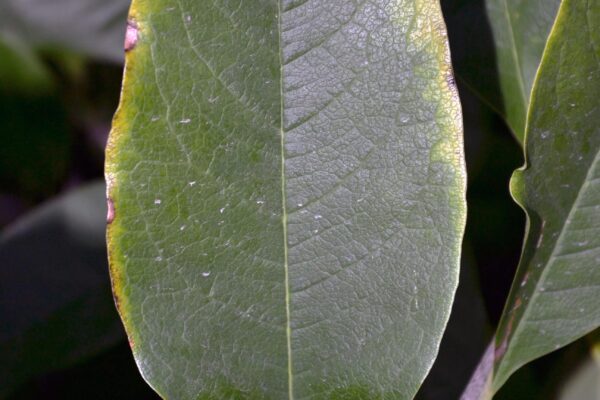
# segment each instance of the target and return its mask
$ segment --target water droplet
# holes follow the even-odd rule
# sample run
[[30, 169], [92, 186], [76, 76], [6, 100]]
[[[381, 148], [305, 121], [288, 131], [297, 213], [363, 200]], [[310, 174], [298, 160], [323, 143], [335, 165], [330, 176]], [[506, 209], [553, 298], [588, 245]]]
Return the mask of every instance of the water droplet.
[[312, 233], [316, 234], [320, 231], [317, 229], [316, 229], [312, 231], [314, 232]]
[[303, 205], [303, 203], [297, 203], [297, 207], [302, 207]]
[[155, 261], [159, 261], [158, 262], [162, 261], [163, 258], [161, 256], [157, 256], [156, 258], [155, 256]]
[[187, 118], [185, 118], [179, 121], [182, 124], [187, 124], [191, 122], [191, 119]]
[[219, 209], [219, 211], [222, 215], [224, 212], [226, 207], [223, 207]]
[[152, 122], [155, 122], [159, 120], [161, 118], [158, 116], [152, 116], [151, 119]]
[[212, 272], [206, 271], [208, 272], [202, 272], [202, 276], [205, 277], [209, 277], [211, 273]]
[[154, 204], [158, 205], [161, 204], [162, 200], [161, 202], [161, 199], [155, 199], [154, 202]]
[[550, 133], [549, 131], [545, 131], [541, 133], [541, 137], [542, 139], [546, 139], [549, 135]]
[[191, 181], [189, 182], [188, 183], [188, 184], [190, 187], [195, 185], [196, 183], [196, 181]]
[[314, 219], [317, 220], [318, 220], [322, 219], [322, 215], [318, 214], [316, 214], [315, 216], [314, 214]]
[[257, 204], [261, 205], [265, 203], [264, 202], [263, 200], [257, 200], [256, 203]]
[[185, 19], [186, 21], [187, 22], [191, 22], [192, 18], [190, 15], [186, 15]]
[[401, 122], [403, 123], [407, 123], [409, 120], [410, 119], [409, 116], [405, 115], [403, 115], [400, 119]]
[[181, 231], [185, 230], [186, 226], [187, 225], [183, 225], [181, 226], [180, 226], [179, 230], [180, 228], [180, 232]]

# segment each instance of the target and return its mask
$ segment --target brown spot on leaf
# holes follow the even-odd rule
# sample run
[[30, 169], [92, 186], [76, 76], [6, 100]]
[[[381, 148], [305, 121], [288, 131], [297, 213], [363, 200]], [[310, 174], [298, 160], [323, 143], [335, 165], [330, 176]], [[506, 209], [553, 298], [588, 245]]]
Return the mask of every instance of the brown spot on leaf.
[[114, 220], [115, 212], [114, 204], [111, 198], [107, 198], [107, 223], [110, 224]]
[[138, 27], [136, 22], [132, 20], [127, 20], [127, 27], [125, 37], [124, 45], [124, 49], [126, 52], [132, 50], [136, 45], [138, 38]]
[[513, 308], [513, 311], [520, 307], [522, 305], [522, 301], [520, 297], [517, 297], [515, 301], [515, 304]]
[[504, 332], [503, 339], [500, 344], [495, 350], [494, 358], [496, 362], [504, 355], [506, 351], [508, 346], [508, 342], [513, 329], [513, 327], [515, 316], [515, 310], [519, 308], [522, 304], [522, 301], [520, 297], [515, 298], [515, 305], [511, 311], [511, 316], [507, 324], [506, 328]]
[[499, 346], [495, 349], [494, 356], [494, 361], [497, 362], [505, 353], [507, 349], [508, 343], [508, 339], [509, 338], [505, 337]]

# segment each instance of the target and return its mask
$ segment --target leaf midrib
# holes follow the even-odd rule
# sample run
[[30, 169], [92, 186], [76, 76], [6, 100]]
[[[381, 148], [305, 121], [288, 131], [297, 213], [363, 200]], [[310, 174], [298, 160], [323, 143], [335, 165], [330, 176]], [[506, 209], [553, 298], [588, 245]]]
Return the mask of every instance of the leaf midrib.
[[291, 339], [290, 302], [289, 267], [288, 262], [288, 254], [287, 219], [286, 196], [285, 161], [285, 144], [284, 121], [284, 115], [283, 62], [283, 50], [281, 41], [282, 35], [282, 30], [281, 23], [282, 18], [281, 1], [277, 0], [277, 18], [278, 22], [277, 27], [278, 43], [280, 90], [279, 103], [280, 101], [280, 113], [279, 126], [281, 142], [281, 184], [282, 206], [283, 241], [284, 249], [284, 269], [285, 291], [286, 323], [287, 359], [288, 381], [288, 396], [289, 400], [294, 400], [293, 391], [292, 354]]

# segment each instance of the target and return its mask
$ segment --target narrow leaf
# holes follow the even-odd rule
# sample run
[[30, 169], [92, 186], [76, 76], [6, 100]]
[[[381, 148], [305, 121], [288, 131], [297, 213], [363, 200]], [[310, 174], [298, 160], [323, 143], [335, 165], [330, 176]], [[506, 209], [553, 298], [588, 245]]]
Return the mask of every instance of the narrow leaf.
[[515, 370], [526, 363], [565, 345], [584, 335], [600, 325], [600, 311], [597, 300], [600, 295], [600, 133], [600, 103], [597, 98], [600, 90], [600, 27], [596, 22], [600, 19], [600, 0], [581, 1], [565, 0], [562, 4], [544, 54], [534, 88], [529, 112], [526, 141], [527, 161], [525, 167], [514, 174], [511, 183], [512, 194], [528, 215], [528, 232], [520, 264], [496, 338], [494, 391], [498, 389]]
[[[444, 4], [445, 13], [449, 19], [450, 38], [452, 43], [453, 58], [458, 76], [480, 95], [496, 110], [503, 115], [517, 139], [522, 143], [525, 131], [525, 125], [531, 90], [547, 39], [561, 0], [450, 0]], [[477, 37], [478, 41], [471, 41], [472, 37]]]
[[415, 0], [333, 1], [137, 1], [132, 6], [126, 42], [127, 57], [122, 99], [108, 144], [106, 173], [111, 214], [108, 237], [114, 291], [141, 373], [160, 395], [174, 399], [253, 398], [412, 398], [434, 360], [450, 310], [458, 276], [460, 244], [465, 218], [465, 181], [460, 110], [451, 70], [443, 20], [437, 2]]

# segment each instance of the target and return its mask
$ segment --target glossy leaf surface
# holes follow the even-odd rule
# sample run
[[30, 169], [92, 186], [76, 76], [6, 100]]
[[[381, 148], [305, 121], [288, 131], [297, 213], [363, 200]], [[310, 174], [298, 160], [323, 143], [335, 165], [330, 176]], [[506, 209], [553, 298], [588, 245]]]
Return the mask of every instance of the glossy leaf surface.
[[511, 182], [511, 192], [528, 214], [528, 232], [521, 261], [496, 339], [493, 391], [497, 390], [515, 370], [524, 364], [569, 343], [600, 326], [600, 310], [597, 305], [600, 294], [600, 139], [600, 103], [597, 98], [600, 91], [600, 27], [596, 22], [600, 19], [600, 0], [582, 1], [565, 0], [562, 4], [546, 48], [532, 95], [526, 139], [527, 166], [515, 173]]
[[412, 398], [434, 360], [451, 307], [458, 276], [460, 244], [465, 218], [465, 183], [460, 109], [450, 65], [443, 20], [437, 2], [409, 0], [359, 2], [347, 1], [133, 1], [126, 43], [127, 57], [122, 99], [108, 146], [106, 170], [111, 208], [108, 236], [113, 287], [138, 365], [147, 381], [166, 399]]

